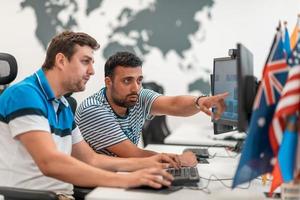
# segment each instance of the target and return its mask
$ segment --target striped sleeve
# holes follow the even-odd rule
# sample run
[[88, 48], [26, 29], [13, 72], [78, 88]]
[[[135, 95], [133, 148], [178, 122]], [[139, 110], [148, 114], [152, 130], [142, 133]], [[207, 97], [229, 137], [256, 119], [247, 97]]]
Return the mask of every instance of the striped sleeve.
[[143, 108], [144, 115], [146, 120], [151, 120], [154, 116], [150, 114], [151, 110], [152, 104], [157, 97], [161, 96], [162, 95], [152, 90], [148, 89], [142, 89], [140, 93], [140, 101]]
[[79, 110], [76, 114], [75, 120], [84, 138], [87, 142], [95, 151], [100, 153], [106, 148], [113, 145], [121, 142], [128, 139], [122, 130], [120, 126], [112, 114], [112, 113], [103, 107], [98, 105], [91, 105]]

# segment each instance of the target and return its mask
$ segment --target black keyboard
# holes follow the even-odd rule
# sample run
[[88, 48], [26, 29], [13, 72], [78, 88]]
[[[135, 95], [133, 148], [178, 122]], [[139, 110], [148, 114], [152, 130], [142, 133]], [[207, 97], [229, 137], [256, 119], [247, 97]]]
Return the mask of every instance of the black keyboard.
[[175, 186], [185, 186], [194, 185], [198, 183], [200, 179], [197, 168], [195, 167], [182, 167], [178, 169], [170, 168], [166, 171], [173, 175], [174, 179], [172, 182], [172, 185]]

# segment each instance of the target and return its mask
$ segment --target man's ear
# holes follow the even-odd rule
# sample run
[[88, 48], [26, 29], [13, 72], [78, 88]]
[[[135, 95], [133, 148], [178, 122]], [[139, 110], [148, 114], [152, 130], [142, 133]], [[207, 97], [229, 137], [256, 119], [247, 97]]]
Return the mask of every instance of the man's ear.
[[66, 61], [67, 59], [63, 53], [58, 53], [57, 55], [56, 53], [55, 60], [55, 65], [58, 69], [63, 70], [64, 70], [65, 64], [66, 66]]
[[107, 76], [106, 76], [104, 80], [105, 84], [106, 87], [109, 88], [111, 87], [112, 83], [111, 77]]

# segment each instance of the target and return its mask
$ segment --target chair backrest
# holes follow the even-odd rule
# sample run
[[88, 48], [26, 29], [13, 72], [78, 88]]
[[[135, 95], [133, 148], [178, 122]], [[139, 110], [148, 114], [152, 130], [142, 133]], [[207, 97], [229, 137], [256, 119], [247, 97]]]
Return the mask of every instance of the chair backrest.
[[18, 70], [17, 65], [16, 59], [12, 55], [5, 53], [0, 53], [0, 90], [0, 94], [8, 85], [9, 84], [16, 78]]
[[77, 106], [77, 102], [75, 98], [71, 96], [72, 94], [73, 93], [68, 93], [64, 95], [64, 96], [68, 102], [71, 108], [74, 115], [75, 115], [76, 110]]
[[5, 53], [0, 53], [0, 85], [5, 85], [10, 83], [16, 78], [18, 70], [17, 65], [16, 59], [12, 55]]
[[[167, 125], [166, 120], [166, 116], [164, 115], [162, 116], [156, 116], [151, 120], [146, 121], [143, 127], [142, 133], [144, 146], [146, 146], [149, 144], [163, 144], [164, 142], [165, 137], [167, 137], [170, 133], [170, 131]], [[143, 88], [148, 89], [150, 89], [161, 94], [165, 93], [163, 87], [159, 85], [154, 82], [146, 82], [148, 83], [143, 83]]]

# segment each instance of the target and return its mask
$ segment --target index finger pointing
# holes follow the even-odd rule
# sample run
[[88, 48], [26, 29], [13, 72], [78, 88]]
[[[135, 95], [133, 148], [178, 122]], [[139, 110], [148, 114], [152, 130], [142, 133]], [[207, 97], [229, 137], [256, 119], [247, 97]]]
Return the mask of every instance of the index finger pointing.
[[229, 92], [225, 92], [220, 94], [215, 95], [216, 98], [219, 99], [225, 99], [229, 94]]

